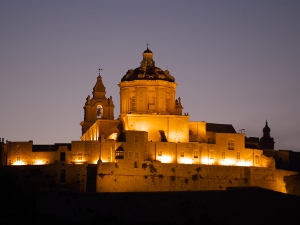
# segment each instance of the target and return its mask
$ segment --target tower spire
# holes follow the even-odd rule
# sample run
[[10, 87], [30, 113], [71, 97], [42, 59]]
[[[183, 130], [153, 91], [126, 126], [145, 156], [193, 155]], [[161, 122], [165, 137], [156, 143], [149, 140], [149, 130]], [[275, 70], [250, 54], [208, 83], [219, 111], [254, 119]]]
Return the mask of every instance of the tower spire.
[[99, 64], [98, 74], [101, 78], [101, 72], [104, 70], [100, 68], [100, 66]]

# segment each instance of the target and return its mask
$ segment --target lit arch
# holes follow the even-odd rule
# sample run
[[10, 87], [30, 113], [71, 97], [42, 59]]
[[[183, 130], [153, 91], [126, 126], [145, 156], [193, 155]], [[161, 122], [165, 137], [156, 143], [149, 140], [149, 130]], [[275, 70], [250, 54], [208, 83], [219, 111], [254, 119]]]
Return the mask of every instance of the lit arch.
[[103, 107], [101, 105], [97, 105], [96, 114], [96, 118], [102, 118], [103, 114]]

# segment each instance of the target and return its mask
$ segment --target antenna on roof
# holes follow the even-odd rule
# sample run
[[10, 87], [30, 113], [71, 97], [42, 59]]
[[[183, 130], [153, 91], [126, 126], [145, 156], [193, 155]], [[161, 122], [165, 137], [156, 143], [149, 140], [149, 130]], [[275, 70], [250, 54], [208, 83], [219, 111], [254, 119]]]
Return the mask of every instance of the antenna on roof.
[[146, 45], [148, 50], [149, 43], [148, 45], [148, 37], [147, 39], [147, 44]]

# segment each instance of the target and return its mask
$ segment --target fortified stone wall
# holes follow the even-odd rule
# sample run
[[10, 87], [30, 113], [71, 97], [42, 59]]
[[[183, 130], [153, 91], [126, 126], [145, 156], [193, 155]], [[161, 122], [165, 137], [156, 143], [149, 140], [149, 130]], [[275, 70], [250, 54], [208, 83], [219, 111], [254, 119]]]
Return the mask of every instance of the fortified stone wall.
[[51, 165], [36, 165], [14, 166], [4, 166], [0, 167], [0, 176], [1, 182], [5, 183], [2, 185], [9, 185], [14, 188], [15, 186], [24, 191], [39, 191], [47, 189], [67, 189], [76, 191], [85, 192], [86, 191], [87, 169], [87, 164], [76, 165], [68, 164], [55, 164]]
[[249, 178], [245, 176], [243, 167], [230, 167], [218, 166], [196, 165], [172, 164], [164, 164], [156, 162], [152, 163], [149, 162], [137, 165], [137, 168], [132, 164], [120, 162], [121, 163], [102, 163], [100, 162], [98, 166], [97, 186], [96, 190], [99, 192], [118, 192], [157, 191], [178, 191], [201, 190], [223, 190], [229, 187], [242, 186], [240, 187], [249, 186]]
[[257, 186], [268, 189], [273, 190], [277, 190], [276, 172], [276, 170], [272, 168], [268, 168], [252, 167], [247, 167], [249, 168], [245, 168], [245, 170], [249, 170], [249, 185], [252, 186]]
[[255, 186], [281, 192], [286, 193], [283, 177], [290, 174], [290, 171], [282, 171], [278, 173], [275, 168], [227, 166], [207, 165], [163, 164], [159, 162], [145, 162], [141, 164], [136, 164], [123, 162], [111, 163], [105, 163], [99, 162], [96, 181], [96, 192], [141, 192], [148, 191], [152, 192], [161, 191], [188, 191], [211, 190], [224, 190], [229, 187], [246, 187]]
[[277, 184], [277, 191], [285, 193], [287, 193], [300, 196], [300, 179], [299, 172], [276, 169], [276, 173], [275, 173]]

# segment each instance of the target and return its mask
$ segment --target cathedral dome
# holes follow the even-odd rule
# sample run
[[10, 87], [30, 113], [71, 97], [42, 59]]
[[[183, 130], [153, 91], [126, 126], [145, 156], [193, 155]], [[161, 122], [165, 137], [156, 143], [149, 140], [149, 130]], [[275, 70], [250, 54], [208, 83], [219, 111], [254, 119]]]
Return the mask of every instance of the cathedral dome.
[[152, 53], [152, 51], [148, 49], [148, 46], [147, 49], [142, 53]]
[[168, 70], [163, 70], [155, 66], [155, 63], [153, 59], [153, 55], [152, 51], [147, 48], [143, 53], [143, 59], [140, 64], [141, 64], [140, 67], [135, 68], [134, 70], [132, 69], [128, 70], [121, 80], [121, 82], [123, 81], [144, 80], [163, 80], [171, 82], [175, 82], [175, 78], [170, 74]]

